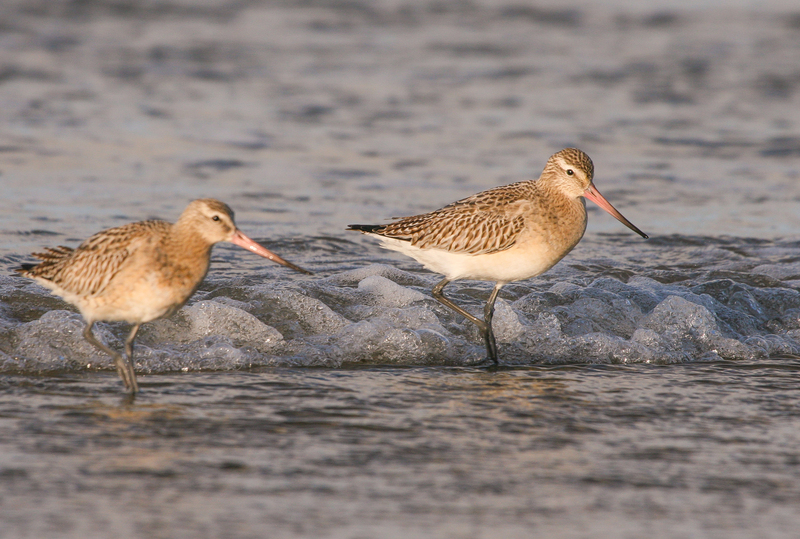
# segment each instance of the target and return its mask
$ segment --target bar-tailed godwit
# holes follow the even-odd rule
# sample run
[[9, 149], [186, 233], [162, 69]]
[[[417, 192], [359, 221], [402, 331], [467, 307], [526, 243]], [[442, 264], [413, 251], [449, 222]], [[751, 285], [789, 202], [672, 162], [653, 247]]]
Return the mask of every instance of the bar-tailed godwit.
[[[140, 325], [174, 313], [192, 296], [208, 271], [212, 246], [219, 242], [228, 241], [275, 262], [304, 273], [309, 272], [283, 259], [249, 238], [236, 227], [233, 212], [225, 203], [212, 199], [200, 199], [190, 203], [175, 224], [157, 220], [137, 222], [99, 232], [88, 239], [75, 249], [61, 246], [32, 255], [43, 262], [24, 265], [17, 271], [39, 283], [78, 308], [87, 323], [83, 334], [87, 341], [112, 357], [126, 389], [133, 394], [139, 390], [134, 369], [133, 344]], [[98, 321], [124, 321], [133, 325], [125, 343], [126, 358], [97, 340], [92, 333], [93, 324]]]
[[[502, 286], [510, 282], [527, 279], [541, 274], [549, 269], [571, 251], [584, 235], [587, 219], [584, 197], [590, 199], [644, 239], [648, 237], [618, 212], [600, 193], [593, 184], [594, 165], [588, 155], [579, 149], [567, 148], [550, 157], [539, 179], [520, 182], [488, 190], [458, 201], [430, 213], [407, 217], [382, 225], [349, 225], [349, 230], [354, 230], [378, 237], [383, 247], [398, 251], [413, 258], [430, 270], [445, 276], [432, 290], [433, 297], [475, 324], [484, 338], [488, 359], [498, 364], [497, 348], [492, 327], [495, 300]], [[480, 320], [451, 301], [442, 293], [447, 284], [458, 279], [484, 280], [496, 283], [484, 307], [484, 319]]]

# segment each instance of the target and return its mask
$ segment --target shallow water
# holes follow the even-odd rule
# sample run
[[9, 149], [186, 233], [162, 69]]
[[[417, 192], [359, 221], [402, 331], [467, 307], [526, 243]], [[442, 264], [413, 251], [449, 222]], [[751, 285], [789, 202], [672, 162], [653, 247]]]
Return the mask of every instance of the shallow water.
[[119, 384], [112, 375], [13, 376], [3, 379], [2, 455], [3, 523], [14, 531], [10, 536], [101, 536], [112, 528], [118, 536], [188, 537], [530, 537], [532, 533], [558, 536], [789, 537], [796, 532], [800, 484], [797, 471], [800, 418], [795, 407], [798, 360], [772, 360], [755, 362], [721, 362], [658, 366], [538, 366], [489, 372], [466, 368], [278, 369], [143, 377], [143, 393], [134, 407], [121, 407], [113, 395]]
[[[574, 3], [456, 2], [209, 2], [7, 2], [0, 30], [0, 268], [0, 537], [94, 537], [109, 536], [178, 537], [529, 537], [533, 534], [557, 537], [793, 537], [800, 525], [796, 393], [800, 348], [800, 76], [800, 11], [793, 2]], [[652, 237], [645, 242], [593, 206], [585, 239], [566, 259], [538, 279], [506, 286], [499, 297], [495, 324], [503, 368], [476, 368], [484, 350], [474, 327], [430, 299], [437, 277], [344, 226], [427, 211], [486, 188], [538, 175], [548, 155], [565, 146], [579, 146], [595, 159], [596, 185], [623, 214]], [[216, 246], [210, 274], [193, 300], [177, 316], [144, 325], [136, 345], [142, 395], [125, 404], [112, 364], [82, 340], [80, 315], [62, 301], [12, 272], [30, 253], [50, 245], [73, 245], [102, 228], [151, 217], [174, 219], [190, 199], [212, 196], [230, 203], [244, 232], [316, 275], [303, 277], [231, 246]], [[491, 285], [466, 281], [447, 287], [454, 299], [478, 313]], [[119, 324], [97, 324], [100, 337], [119, 348], [127, 328]]]

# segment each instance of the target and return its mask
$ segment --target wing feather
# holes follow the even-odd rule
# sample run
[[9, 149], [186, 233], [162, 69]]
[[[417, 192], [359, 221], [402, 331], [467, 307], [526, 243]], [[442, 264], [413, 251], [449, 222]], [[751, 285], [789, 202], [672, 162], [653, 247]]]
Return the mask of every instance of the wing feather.
[[47, 281], [70, 293], [82, 296], [90, 296], [100, 294], [124, 265], [129, 258], [142, 244], [142, 239], [156, 235], [161, 236], [169, 232], [170, 224], [163, 221], [144, 221], [125, 225], [100, 232], [90, 237], [74, 250], [68, 247], [46, 248], [44, 252], [31, 255], [43, 261], [37, 265], [31, 267], [27, 265], [18, 271], [27, 277]]
[[402, 218], [389, 224], [376, 227], [368, 232], [382, 236], [407, 241], [413, 245], [422, 249], [440, 249], [458, 253], [479, 254], [489, 254], [509, 249], [514, 245], [525, 226], [525, 214], [530, 205], [528, 195], [530, 182], [520, 182], [479, 193], [456, 202], [430, 213]]

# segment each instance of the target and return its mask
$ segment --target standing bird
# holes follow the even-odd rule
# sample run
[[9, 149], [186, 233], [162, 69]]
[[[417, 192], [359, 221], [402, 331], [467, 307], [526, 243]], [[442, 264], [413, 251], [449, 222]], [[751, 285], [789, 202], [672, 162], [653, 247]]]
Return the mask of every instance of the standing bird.
[[[133, 358], [133, 342], [141, 324], [175, 313], [192, 296], [207, 273], [212, 246], [221, 241], [228, 241], [275, 262], [304, 273], [309, 272], [281, 258], [243, 234], [235, 225], [233, 211], [225, 203], [212, 199], [199, 199], [190, 203], [175, 224], [157, 220], [142, 221], [113, 228], [97, 233], [82, 243], [77, 249], [61, 246], [31, 255], [43, 261], [38, 264], [25, 264], [17, 271], [39, 283], [78, 308], [87, 323], [83, 335], [87, 341], [112, 357], [126, 389], [133, 395], [138, 391]], [[98, 321], [125, 321], [133, 325], [125, 343], [125, 358], [96, 339], [92, 332], [93, 324]]]
[[[432, 289], [433, 298], [475, 323], [484, 338], [488, 359], [498, 364], [497, 348], [492, 327], [495, 300], [501, 287], [510, 282], [527, 279], [544, 273], [571, 251], [584, 235], [587, 219], [584, 197], [590, 199], [643, 238], [649, 238], [618, 212], [599, 192], [592, 183], [594, 167], [588, 155], [579, 149], [567, 148], [556, 153], [550, 157], [539, 179], [497, 187], [458, 201], [430, 213], [402, 218], [385, 225], [349, 225], [348, 230], [359, 231], [380, 238], [382, 247], [400, 252], [413, 258], [431, 270], [446, 277]], [[480, 320], [451, 301], [443, 292], [446, 285], [457, 279], [483, 280], [496, 282], [484, 308], [484, 319]]]

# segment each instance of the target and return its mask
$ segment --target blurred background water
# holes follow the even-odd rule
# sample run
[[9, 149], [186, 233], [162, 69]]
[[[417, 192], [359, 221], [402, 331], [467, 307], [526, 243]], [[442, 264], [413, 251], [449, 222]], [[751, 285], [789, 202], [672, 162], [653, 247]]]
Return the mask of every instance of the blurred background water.
[[[800, 352], [800, 11], [795, 1], [528, 2], [505, 0], [261, 1], [5, 0], [0, 6], [0, 534], [4, 537], [525, 537], [794, 537], [800, 522], [800, 424], [796, 402]], [[631, 221], [652, 236], [646, 243], [590, 204], [588, 234], [549, 274], [504, 288], [495, 321], [504, 368], [491, 372], [475, 367], [483, 347], [474, 328], [430, 299], [436, 276], [344, 227], [428, 211], [483, 189], [538, 176], [549, 154], [567, 146], [579, 146], [594, 159], [597, 186]], [[112, 363], [81, 340], [81, 318], [70, 306], [12, 272], [43, 246], [75, 245], [100, 229], [151, 217], [174, 220], [190, 199], [215, 196], [233, 206], [240, 228], [283, 256], [317, 273], [304, 278], [224, 244], [215, 248], [211, 272], [195, 298], [176, 316], [143, 326], [136, 361], [143, 392], [133, 406], [124, 405]], [[451, 285], [455, 299], [478, 310], [491, 285], [466, 281]], [[99, 334], [119, 348], [125, 327], [100, 323]]]

